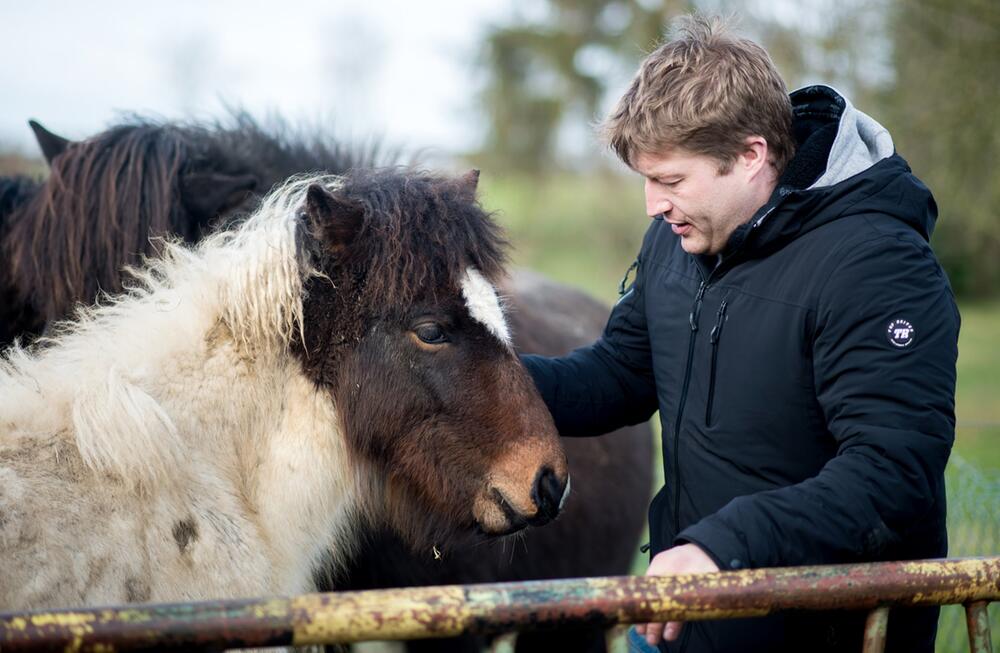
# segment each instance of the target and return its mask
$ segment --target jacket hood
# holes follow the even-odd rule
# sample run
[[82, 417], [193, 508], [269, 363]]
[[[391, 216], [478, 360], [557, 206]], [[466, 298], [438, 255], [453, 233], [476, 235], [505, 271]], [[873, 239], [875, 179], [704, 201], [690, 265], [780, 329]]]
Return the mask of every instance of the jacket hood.
[[824, 86], [811, 86], [792, 93], [793, 115], [797, 120], [807, 142], [815, 133], [806, 123], [813, 120], [827, 118], [828, 124], [818, 128], [822, 129], [836, 125], [836, 134], [829, 148], [825, 168], [819, 178], [810, 185], [809, 190], [833, 186], [869, 169], [879, 162], [892, 156], [895, 152], [893, 142], [889, 133], [883, 126], [866, 114], [858, 110], [844, 97], [832, 88]]
[[793, 109], [793, 131], [797, 148], [770, 199], [749, 222], [736, 230], [727, 247], [727, 253], [746, 245], [748, 250], [771, 249], [833, 220], [862, 213], [874, 213], [892, 216], [908, 225], [929, 241], [937, 215], [936, 205], [928, 188], [913, 175], [905, 160], [896, 153], [890, 133], [875, 120], [857, 109], [843, 96], [830, 86], [814, 85], [797, 90], [790, 95]]

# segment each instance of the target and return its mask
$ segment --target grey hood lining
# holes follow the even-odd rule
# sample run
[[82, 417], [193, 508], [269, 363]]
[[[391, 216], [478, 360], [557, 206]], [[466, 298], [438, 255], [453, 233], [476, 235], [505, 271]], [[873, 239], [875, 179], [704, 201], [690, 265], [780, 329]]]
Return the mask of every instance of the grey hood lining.
[[836, 95], [843, 101], [844, 105], [839, 121], [838, 131], [830, 151], [825, 171], [808, 189], [820, 188], [834, 185], [868, 169], [880, 161], [893, 155], [895, 148], [888, 130], [871, 117], [855, 108], [847, 98], [831, 87], [819, 86]]

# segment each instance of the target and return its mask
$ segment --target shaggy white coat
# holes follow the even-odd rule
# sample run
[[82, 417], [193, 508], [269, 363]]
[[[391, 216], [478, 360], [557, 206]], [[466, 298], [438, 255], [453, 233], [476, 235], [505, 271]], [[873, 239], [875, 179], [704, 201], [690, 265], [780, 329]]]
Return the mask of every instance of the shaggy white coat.
[[340, 561], [348, 552], [360, 481], [348, 458], [331, 398], [307, 379], [289, 348], [290, 337], [301, 327], [303, 280], [314, 272], [296, 244], [296, 213], [311, 182], [335, 189], [336, 178], [297, 179], [271, 195], [255, 215], [238, 229], [210, 237], [193, 249], [167, 243], [164, 256], [135, 273], [138, 281], [121, 297], [80, 313], [77, 320], [58, 329], [46, 346], [33, 353], [14, 347], [0, 364], [0, 606], [7, 610], [79, 605], [291, 594], [312, 589], [312, 572], [327, 551]]

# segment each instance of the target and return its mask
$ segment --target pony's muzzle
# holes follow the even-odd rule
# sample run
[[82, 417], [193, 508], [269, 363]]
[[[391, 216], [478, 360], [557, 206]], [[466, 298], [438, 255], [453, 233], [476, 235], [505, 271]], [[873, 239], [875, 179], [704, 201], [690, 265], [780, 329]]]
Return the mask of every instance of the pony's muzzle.
[[542, 526], [555, 519], [564, 505], [570, 489], [569, 477], [564, 473], [563, 477], [549, 466], [544, 466], [536, 473], [529, 494], [520, 502], [515, 498], [517, 494], [510, 489], [493, 484], [477, 503], [477, 519], [483, 532], [493, 535], [506, 535], [520, 530], [528, 526]]

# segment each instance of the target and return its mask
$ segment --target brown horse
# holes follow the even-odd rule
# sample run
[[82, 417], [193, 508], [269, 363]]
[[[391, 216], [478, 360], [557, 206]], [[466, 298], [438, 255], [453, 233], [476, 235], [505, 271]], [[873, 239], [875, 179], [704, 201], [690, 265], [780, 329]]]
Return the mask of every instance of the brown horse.
[[[76, 301], [91, 302], [97, 288], [112, 290], [120, 286], [119, 266], [153, 250], [149, 236], [172, 231], [193, 240], [209, 226], [255, 207], [259, 190], [298, 170], [321, 169], [337, 171], [372, 160], [371, 152], [361, 156], [324, 145], [324, 138], [297, 140], [286, 133], [271, 134], [242, 115], [234, 126], [161, 125], [143, 120], [119, 126], [85, 141], [72, 143], [35, 125], [36, 134], [53, 169], [50, 179], [21, 194], [37, 198], [11, 218], [18, 223], [18, 237], [0, 243], [10, 258], [55, 262], [65, 259], [61, 250], [80, 246], [68, 241], [91, 228], [86, 252], [76, 256], [91, 262], [79, 268], [58, 265], [31, 290], [18, 291], [21, 314], [36, 315], [33, 330], [38, 333], [46, 323], [41, 314], [63, 315]], [[625, 429], [604, 438], [562, 439], [572, 465], [574, 494], [561, 518], [545, 528], [527, 530], [520, 541], [448, 553], [440, 561], [429, 547], [412, 553], [387, 531], [369, 535], [376, 545], [364, 548], [347, 573], [338, 574], [336, 587], [371, 587], [620, 574], [627, 573], [636, 550], [652, 482], [652, 438], [647, 426]], [[520, 352], [558, 355], [597, 338], [608, 310], [583, 294], [526, 272], [519, 272], [503, 286], [515, 348]], [[557, 641], [576, 650], [603, 650], [603, 637], [596, 631], [569, 640], [564, 632]], [[476, 641], [457, 642], [429, 641], [412, 645], [428, 648], [475, 650]], [[551, 650], [541, 634], [521, 637], [517, 650]], [[129, 214], [138, 225], [122, 224]], [[45, 266], [40, 264], [36, 276], [44, 276]]]

